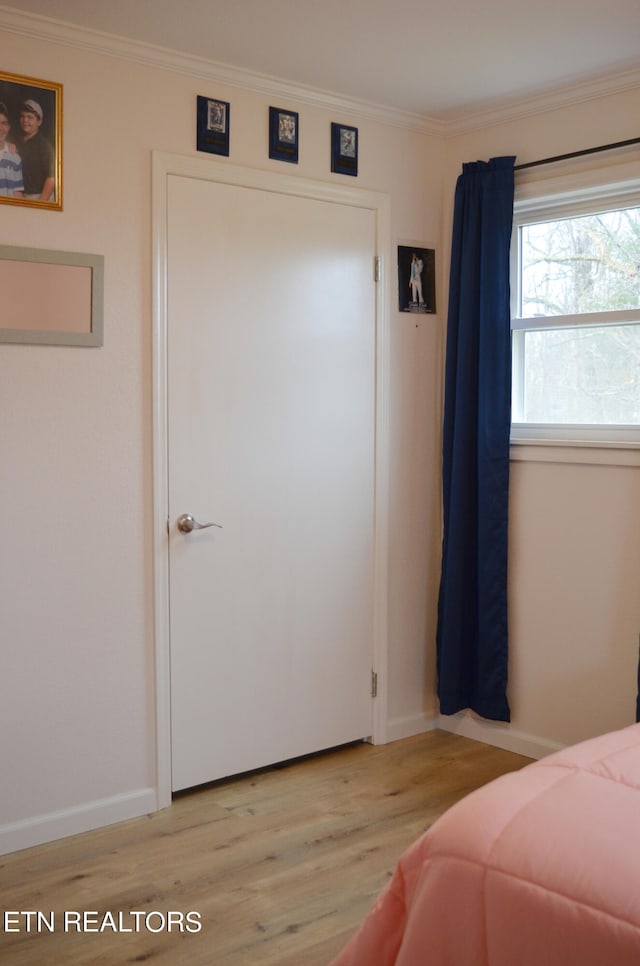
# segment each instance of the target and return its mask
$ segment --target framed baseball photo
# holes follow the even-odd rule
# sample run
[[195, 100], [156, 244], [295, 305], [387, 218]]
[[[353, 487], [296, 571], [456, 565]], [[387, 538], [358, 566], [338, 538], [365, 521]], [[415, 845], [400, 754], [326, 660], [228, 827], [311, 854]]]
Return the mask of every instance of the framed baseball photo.
[[269, 111], [269, 158], [298, 164], [299, 140], [299, 113], [270, 106]]
[[230, 132], [230, 103], [197, 95], [197, 150], [220, 155], [229, 156]]
[[435, 250], [419, 245], [398, 245], [398, 277], [399, 311], [417, 313], [435, 313], [436, 309], [435, 262]]
[[331, 123], [331, 172], [354, 176], [358, 175], [358, 128], [336, 123]]

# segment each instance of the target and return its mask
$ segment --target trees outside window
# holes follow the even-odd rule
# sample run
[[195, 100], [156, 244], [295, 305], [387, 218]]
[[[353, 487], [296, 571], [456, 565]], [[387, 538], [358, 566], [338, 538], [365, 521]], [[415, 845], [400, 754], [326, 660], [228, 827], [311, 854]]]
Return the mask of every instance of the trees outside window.
[[538, 210], [533, 218], [522, 211], [517, 214], [514, 238], [517, 247], [515, 288], [517, 299], [513, 322], [514, 377], [513, 423], [557, 426], [640, 427], [640, 207], [629, 206], [610, 210], [576, 214], [564, 211], [561, 217], [550, 218]]

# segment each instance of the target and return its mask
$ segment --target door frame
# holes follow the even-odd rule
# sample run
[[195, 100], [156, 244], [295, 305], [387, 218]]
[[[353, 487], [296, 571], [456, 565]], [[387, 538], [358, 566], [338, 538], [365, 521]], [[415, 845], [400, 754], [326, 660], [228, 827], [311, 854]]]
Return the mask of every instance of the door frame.
[[156, 796], [158, 809], [171, 805], [171, 749], [169, 583], [168, 400], [167, 280], [168, 270], [168, 178], [173, 175], [286, 194], [371, 210], [375, 213], [376, 247], [379, 267], [375, 301], [376, 313], [374, 510], [373, 667], [377, 675], [377, 695], [373, 702], [373, 744], [384, 744], [387, 739], [388, 574], [389, 488], [389, 374], [390, 354], [389, 343], [390, 267], [390, 204], [388, 195], [363, 189], [241, 166], [218, 160], [152, 152], [152, 291], [153, 553], [156, 758]]

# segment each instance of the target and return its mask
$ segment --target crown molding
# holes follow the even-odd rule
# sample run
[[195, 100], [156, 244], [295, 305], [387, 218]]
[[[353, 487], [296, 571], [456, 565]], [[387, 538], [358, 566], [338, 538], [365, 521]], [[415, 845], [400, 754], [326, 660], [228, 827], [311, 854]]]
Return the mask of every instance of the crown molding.
[[22, 13], [8, 6], [0, 5], [0, 28], [31, 38], [86, 50], [212, 82], [296, 101], [346, 115], [345, 119], [356, 118], [378, 122], [442, 138], [444, 129], [441, 121], [417, 114], [311, 87], [286, 81], [280, 78], [243, 69], [142, 42], [129, 40], [120, 36], [75, 25], [39, 15]]
[[460, 115], [441, 118], [443, 136], [449, 138], [510, 122], [576, 105], [583, 102], [640, 88], [640, 66], [637, 65], [617, 72], [590, 78], [577, 83], [555, 88], [523, 98], [495, 101]]
[[437, 117], [430, 117], [311, 87], [158, 46], [127, 39], [117, 35], [82, 27], [44, 16], [24, 13], [0, 3], [0, 28], [31, 38], [98, 53], [143, 65], [174, 72], [211, 82], [281, 98], [285, 98], [344, 115], [345, 120], [359, 118], [446, 139], [576, 105], [583, 102], [640, 88], [640, 65], [555, 88], [526, 97], [494, 100], [462, 113], [447, 112]]

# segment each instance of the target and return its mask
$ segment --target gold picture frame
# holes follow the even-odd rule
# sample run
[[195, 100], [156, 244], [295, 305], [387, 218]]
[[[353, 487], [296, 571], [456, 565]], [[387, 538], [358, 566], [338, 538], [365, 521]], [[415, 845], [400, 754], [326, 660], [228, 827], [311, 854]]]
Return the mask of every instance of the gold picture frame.
[[[48, 81], [0, 71], [0, 203], [56, 210], [63, 210], [62, 152], [62, 109], [63, 85]], [[18, 187], [22, 183], [22, 192]]]

